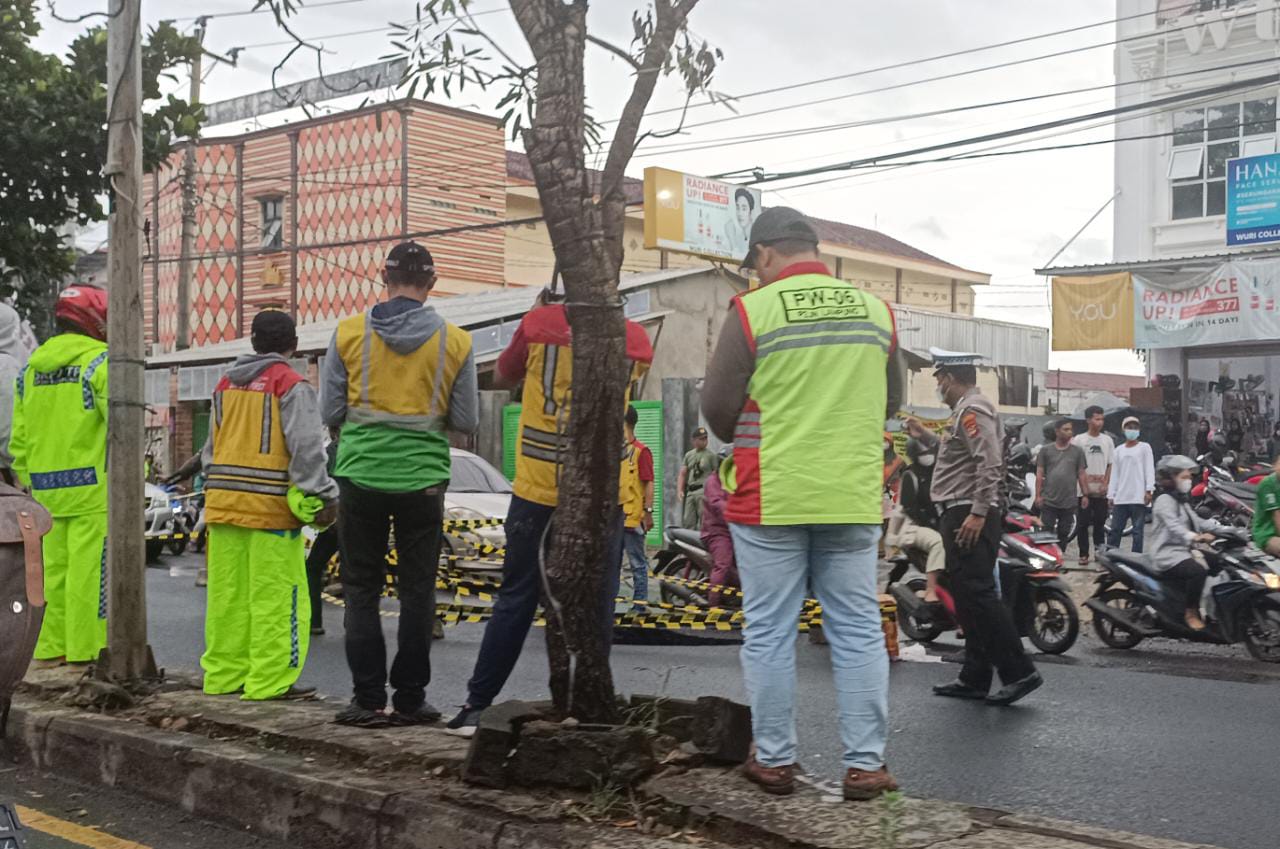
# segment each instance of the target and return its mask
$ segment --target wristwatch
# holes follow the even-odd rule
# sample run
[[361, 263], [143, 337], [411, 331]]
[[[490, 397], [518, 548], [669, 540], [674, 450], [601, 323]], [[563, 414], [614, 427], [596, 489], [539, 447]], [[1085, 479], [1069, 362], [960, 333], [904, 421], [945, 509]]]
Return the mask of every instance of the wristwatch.
[[653, 512], [652, 508], [644, 508], [644, 513], [648, 514], [652, 514]]

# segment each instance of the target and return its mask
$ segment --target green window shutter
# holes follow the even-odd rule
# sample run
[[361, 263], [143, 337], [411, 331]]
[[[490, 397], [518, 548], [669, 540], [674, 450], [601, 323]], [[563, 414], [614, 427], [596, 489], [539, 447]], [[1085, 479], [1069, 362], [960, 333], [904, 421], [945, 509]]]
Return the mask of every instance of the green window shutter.
[[518, 448], [519, 421], [521, 410], [521, 404], [507, 404], [503, 410], [503, 453], [502, 472], [509, 481], [514, 481], [516, 470], [516, 460]]
[[663, 542], [663, 517], [662, 513], [663, 497], [662, 493], [664, 452], [663, 436], [664, 432], [663, 405], [661, 401], [639, 401], [632, 403], [638, 414], [638, 421], [636, 429], [636, 437], [650, 448], [653, 456], [654, 468], [654, 526], [647, 536], [646, 541], [649, 546], [661, 546]]

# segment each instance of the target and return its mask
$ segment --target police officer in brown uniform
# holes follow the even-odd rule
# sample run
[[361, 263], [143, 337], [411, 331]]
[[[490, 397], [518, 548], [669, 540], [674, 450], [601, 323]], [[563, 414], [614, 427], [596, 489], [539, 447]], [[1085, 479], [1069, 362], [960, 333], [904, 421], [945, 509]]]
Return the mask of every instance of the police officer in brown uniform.
[[[940, 400], [954, 411], [944, 432], [932, 482], [932, 498], [940, 516], [940, 528], [946, 552], [946, 569], [959, 623], [966, 635], [965, 661], [956, 682], [933, 687], [938, 696], [979, 700], [998, 705], [1011, 705], [1039, 687], [1044, 681], [1025, 653], [1011, 615], [996, 590], [994, 571], [1002, 534], [1002, 510], [999, 491], [1003, 470], [1000, 421], [994, 404], [977, 389], [976, 364], [981, 355], [931, 349]], [[913, 419], [907, 423], [913, 437], [933, 445], [939, 440]], [[993, 672], [998, 672], [1003, 686], [991, 694]]]

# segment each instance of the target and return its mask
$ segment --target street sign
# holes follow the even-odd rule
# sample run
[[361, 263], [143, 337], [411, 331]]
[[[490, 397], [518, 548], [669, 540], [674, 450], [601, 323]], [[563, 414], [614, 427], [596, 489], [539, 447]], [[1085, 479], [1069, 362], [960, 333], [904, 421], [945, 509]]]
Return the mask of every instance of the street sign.
[[1280, 241], [1280, 154], [1273, 153], [1229, 160], [1227, 167], [1226, 205], [1228, 246], [1262, 244]]
[[649, 249], [664, 249], [711, 259], [739, 261], [746, 257], [751, 226], [761, 211], [762, 196], [760, 190], [651, 166], [644, 171], [644, 213], [645, 247]]

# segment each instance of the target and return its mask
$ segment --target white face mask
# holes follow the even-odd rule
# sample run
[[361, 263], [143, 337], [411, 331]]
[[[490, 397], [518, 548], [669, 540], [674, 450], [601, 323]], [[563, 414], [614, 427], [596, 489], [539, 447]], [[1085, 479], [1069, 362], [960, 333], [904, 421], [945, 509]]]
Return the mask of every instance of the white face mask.
[[936, 396], [939, 402], [946, 406], [947, 403], [947, 398], [945, 390], [941, 386], [937, 386], [935, 392]]
[[1124, 434], [1127, 440], [1134, 441], [1138, 440], [1141, 431], [1134, 429], [1129, 430], [1125, 430]]
[[1177, 488], [1179, 492], [1184, 494], [1189, 493], [1193, 486], [1192, 480], [1188, 478], [1189, 479], [1181, 479], [1177, 481]]
[[935, 456], [930, 454], [931, 455], [923, 455], [918, 458], [918, 461], [920, 465], [927, 467], [933, 466], [935, 462]]

